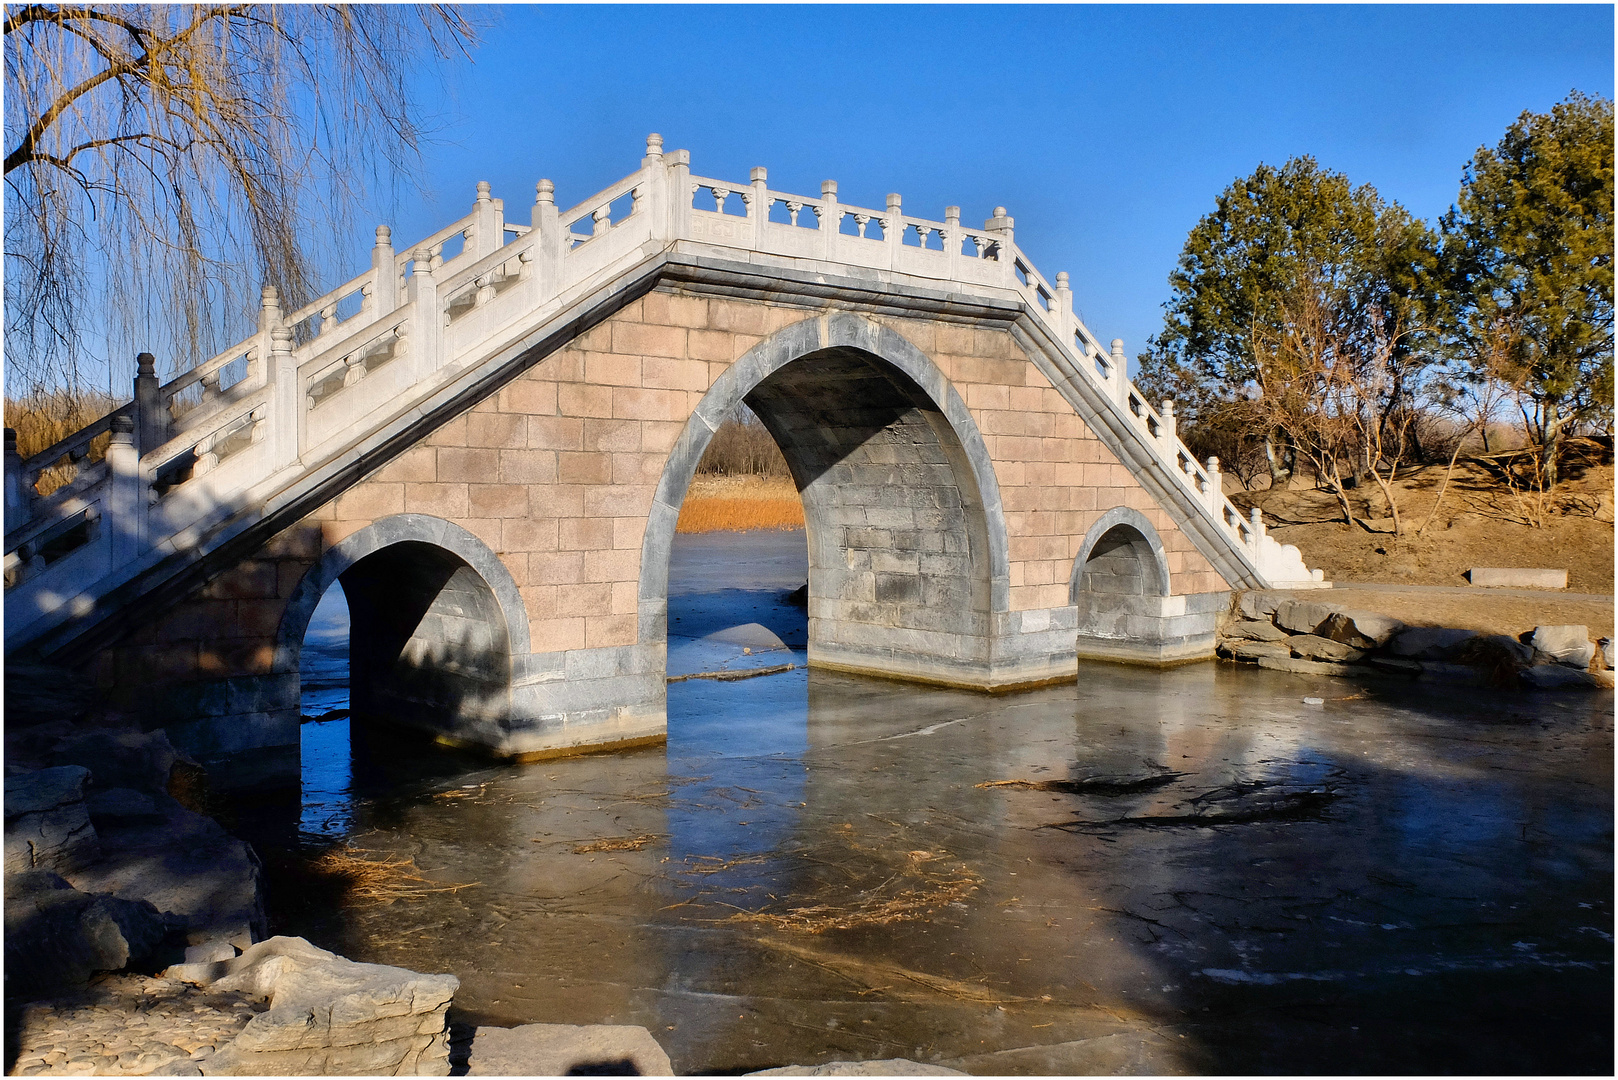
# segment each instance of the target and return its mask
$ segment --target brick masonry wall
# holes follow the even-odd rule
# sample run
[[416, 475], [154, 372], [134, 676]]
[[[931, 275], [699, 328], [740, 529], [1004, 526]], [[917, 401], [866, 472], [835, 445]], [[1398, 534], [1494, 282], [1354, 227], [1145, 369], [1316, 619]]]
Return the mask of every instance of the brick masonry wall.
[[[702, 396], [726, 367], [764, 337], [815, 313], [762, 303], [652, 292], [618, 313], [276, 538], [259, 552], [96, 662], [96, 678], [126, 691], [142, 685], [269, 671], [279, 618], [296, 583], [326, 548], [381, 517], [406, 512], [436, 515], [458, 522], [496, 552], [522, 592], [535, 653], [635, 644], [640, 551], [648, 511], [670, 449]], [[933, 359], [963, 397], [993, 458], [1006, 517], [1012, 611], [1065, 606], [1072, 564], [1088, 528], [1114, 505], [1132, 506], [1152, 521], [1164, 542], [1174, 593], [1211, 592], [1229, 587], [1019, 349], [1010, 333], [900, 318], [879, 318]]]

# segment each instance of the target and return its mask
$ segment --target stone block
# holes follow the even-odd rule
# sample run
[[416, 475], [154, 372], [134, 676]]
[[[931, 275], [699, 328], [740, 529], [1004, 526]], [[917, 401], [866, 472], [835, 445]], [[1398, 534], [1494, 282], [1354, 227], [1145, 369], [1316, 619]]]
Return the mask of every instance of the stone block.
[[626, 1025], [570, 1025], [532, 1024], [513, 1028], [479, 1027], [474, 1034], [468, 1062], [468, 1075], [513, 1076], [554, 1076], [588, 1074], [608, 1074], [662, 1076], [673, 1075], [672, 1062], [646, 1028]]
[[1243, 639], [1226, 643], [1226, 649], [1233, 656], [1239, 659], [1256, 661], [1264, 657], [1277, 658], [1286, 658], [1291, 656], [1290, 648], [1286, 644], [1279, 642], [1269, 642]]
[[1363, 670], [1348, 664], [1317, 661], [1287, 657], [1262, 656], [1258, 658], [1258, 666], [1269, 669], [1294, 673], [1348, 677], [1359, 673]]
[[4, 785], [4, 867], [6, 875], [35, 870], [70, 873], [94, 861], [102, 852], [98, 837], [91, 821], [83, 794], [90, 775], [89, 770], [72, 764], [6, 775]]
[[1434, 627], [1419, 627], [1405, 630], [1392, 639], [1388, 650], [1396, 656], [1423, 660], [1440, 660], [1449, 658], [1468, 641], [1477, 635], [1476, 631], [1461, 629]]
[[1423, 667], [1422, 663], [1415, 660], [1397, 657], [1379, 656], [1371, 656], [1367, 663], [1379, 670], [1396, 674], [1404, 674], [1413, 677], [1419, 676]]
[[1254, 620], [1270, 620], [1281, 604], [1291, 599], [1285, 593], [1251, 590], [1242, 593], [1239, 600], [1239, 609], [1244, 617]]
[[1538, 656], [1558, 664], [1580, 669], [1588, 669], [1594, 657], [1597, 648], [1589, 639], [1588, 627], [1583, 625], [1536, 626], [1528, 642]]
[[178, 935], [178, 922], [159, 913], [152, 905], [78, 891], [64, 879], [45, 870], [6, 874], [4, 907], [6, 993], [22, 1000], [83, 983], [95, 971], [118, 971], [134, 960], [145, 959]]
[[425, 975], [390, 966], [356, 963], [315, 947], [300, 938], [275, 937], [246, 948], [240, 957], [209, 965], [187, 965], [175, 973], [218, 991], [237, 991], [269, 999], [272, 1007], [252, 1018], [236, 1039], [207, 1060], [212, 1075], [266, 1075], [299, 1072], [328, 1075], [447, 1075], [449, 1071], [445, 1016], [460, 983], [450, 975]]
[[1222, 630], [1227, 637], [1269, 642], [1285, 640], [1289, 636], [1287, 632], [1276, 626], [1267, 619], [1243, 619], [1228, 625]]
[[1295, 633], [1313, 634], [1337, 611], [1334, 607], [1318, 602], [1287, 599], [1278, 604], [1273, 618], [1276, 624]]
[[1592, 673], [1556, 663], [1528, 667], [1520, 673], [1520, 677], [1527, 686], [1537, 689], [1564, 689], [1577, 688], [1598, 689], [1610, 686], [1609, 682]]
[[1293, 656], [1305, 659], [1350, 663], [1363, 659], [1365, 651], [1326, 637], [1306, 634], [1293, 636], [1287, 639], [1286, 643]]
[[519, 448], [527, 446], [526, 417], [519, 414], [474, 411], [467, 416], [467, 446], [478, 448]]
[[1545, 589], [1565, 589], [1567, 584], [1567, 571], [1547, 568], [1472, 568], [1467, 574], [1471, 585], [1481, 587], [1503, 587]]
[[1596, 665], [1599, 669], [1610, 671], [1614, 669], [1614, 651], [1612, 639], [1604, 637], [1597, 641]]
[[1361, 649], [1379, 648], [1405, 628], [1405, 624], [1396, 619], [1370, 612], [1339, 610], [1329, 616], [1317, 632], [1322, 636]]

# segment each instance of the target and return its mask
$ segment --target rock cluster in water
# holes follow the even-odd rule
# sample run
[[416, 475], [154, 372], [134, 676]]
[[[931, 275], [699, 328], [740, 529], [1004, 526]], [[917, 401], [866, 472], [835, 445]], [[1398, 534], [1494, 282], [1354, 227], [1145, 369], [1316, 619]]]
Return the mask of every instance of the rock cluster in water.
[[1423, 679], [1544, 688], [1613, 687], [1613, 645], [1606, 637], [1592, 643], [1586, 626], [1539, 626], [1520, 639], [1462, 629], [1408, 626], [1394, 618], [1316, 600], [1300, 600], [1284, 592], [1250, 591], [1241, 595], [1230, 617], [1219, 630], [1218, 654], [1272, 669], [1299, 673], [1348, 676], [1377, 672]]

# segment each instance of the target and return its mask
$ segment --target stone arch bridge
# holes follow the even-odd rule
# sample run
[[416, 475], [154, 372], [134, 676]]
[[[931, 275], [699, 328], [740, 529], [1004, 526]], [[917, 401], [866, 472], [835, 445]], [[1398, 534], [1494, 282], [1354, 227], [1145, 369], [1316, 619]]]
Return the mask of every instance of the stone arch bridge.
[[[989, 690], [1074, 678], [1077, 656], [1162, 664], [1206, 657], [1231, 588], [1319, 585], [1319, 575], [1223, 498], [1217, 461], [1196, 462], [1177, 437], [1171, 403], [1154, 409], [1127, 379], [1121, 341], [1106, 351], [1074, 314], [1066, 274], [1045, 279], [1014, 243], [1012, 219], [999, 209], [980, 227], [908, 216], [894, 194], [882, 210], [843, 205], [829, 180], [816, 198], [771, 191], [763, 168], [742, 184], [692, 175], [686, 151], [665, 153], [654, 135], [636, 172], [565, 211], [542, 180], [527, 223], [511, 222], [483, 184], [470, 214], [402, 251], [381, 227], [367, 271], [291, 313], [266, 289], [256, 334], [164, 385], [144, 355], [131, 403], [27, 461], [6, 445], [5, 655], [74, 666], [168, 729], [176, 743], [245, 783], [296, 775], [300, 642], [320, 593], [340, 579], [352, 610], [354, 704], [504, 755], [539, 755], [660, 738], [664, 728], [668, 556], [681, 500], [714, 429], [745, 401], [783, 448], [808, 520], [810, 665]], [[77, 478], [41, 497], [40, 473], [71, 461]], [[110, 437], [104, 460], [91, 463], [89, 447]]]

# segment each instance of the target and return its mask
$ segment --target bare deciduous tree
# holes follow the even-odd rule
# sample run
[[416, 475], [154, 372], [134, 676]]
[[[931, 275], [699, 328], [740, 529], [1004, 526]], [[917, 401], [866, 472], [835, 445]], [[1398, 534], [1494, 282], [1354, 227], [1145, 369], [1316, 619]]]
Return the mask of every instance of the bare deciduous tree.
[[424, 131], [412, 83], [471, 45], [474, 31], [464, 15], [449, 5], [110, 5], [30, 4], [5, 8], [5, 333], [9, 394], [81, 394], [98, 383], [110, 357], [162, 349], [176, 370], [206, 358], [240, 325], [261, 283], [274, 284], [294, 306], [313, 292], [323, 241], [348, 232], [348, 218], [366, 193], [406, 178]]

